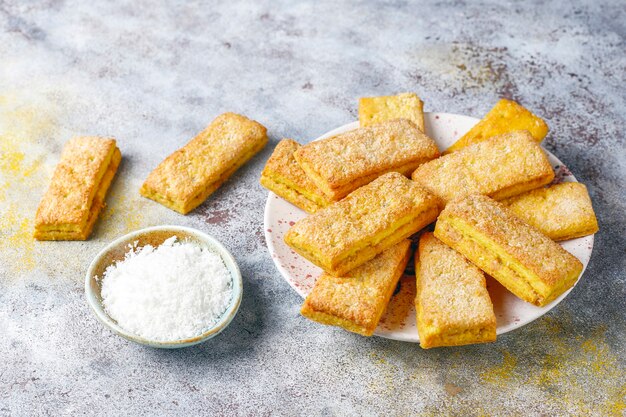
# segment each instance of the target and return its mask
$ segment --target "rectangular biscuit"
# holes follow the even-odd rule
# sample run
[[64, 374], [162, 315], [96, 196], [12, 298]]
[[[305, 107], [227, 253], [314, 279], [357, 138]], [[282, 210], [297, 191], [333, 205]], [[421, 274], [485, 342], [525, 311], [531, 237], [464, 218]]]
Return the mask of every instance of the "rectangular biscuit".
[[599, 229], [597, 221], [588, 192], [584, 184], [571, 182], [556, 184], [546, 188], [540, 188], [503, 200], [502, 203], [518, 217], [534, 227], [555, 241], [567, 240], [596, 233]]
[[483, 141], [491, 137], [508, 133], [518, 130], [525, 130], [529, 131], [535, 141], [540, 142], [544, 139], [548, 132], [548, 127], [545, 121], [514, 101], [502, 99], [485, 115], [485, 117], [474, 126], [462, 137], [444, 152], [444, 154], [450, 153], [456, 151], [474, 143]]
[[496, 341], [496, 319], [483, 272], [457, 252], [440, 241], [431, 233], [424, 233], [420, 238], [418, 251], [415, 256], [416, 286], [416, 312], [420, 346], [425, 349], [442, 346], [453, 346]]
[[224, 113], [216, 118], [208, 127], [183, 147], [171, 154], [152, 171], [142, 186], [140, 192], [145, 197], [152, 199], [175, 211], [186, 214], [198, 206], [240, 167], [264, 147], [268, 140], [265, 127], [255, 121], [234, 113]]
[[352, 269], [372, 259], [378, 254], [413, 234], [435, 220], [442, 207], [440, 200], [420, 186], [398, 173], [394, 172], [384, 175], [353, 192], [343, 199], [295, 223], [285, 235], [285, 242], [297, 252], [333, 276], [341, 276]]
[[421, 132], [414, 123], [405, 119], [397, 119], [357, 129], [322, 140], [310, 143], [302, 147], [294, 153], [295, 159], [318, 187], [333, 201], [339, 200], [357, 188], [368, 183], [387, 172], [399, 172], [407, 176], [416, 168], [423, 163], [439, 156], [439, 152], [433, 140]]
[[385, 310], [410, 257], [410, 241], [405, 239], [384, 251], [371, 260], [339, 277], [324, 273], [317, 280], [313, 289], [304, 302], [301, 309], [301, 314], [311, 320], [328, 325], [338, 326], [350, 331], [366, 336], [371, 336], [375, 330]]
[[68, 141], [63, 149], [60, 161], [55, 170], [50, 186], [40, 202], [36, 215], [34, 237], [38, 240], [86, 240], [89, 236], [100, 212], [104, 206], [106, 193], [121, 161], [121, 154], [114, 139], [95, 137], [77, 137]]
[[359, 115], [359, 122], [362, 127], [367, 126], [389, 120], [398, 119], [407, 119], [411, 121], [423, 132], [425, 132], [423, 105], [422, 101], [415, 93], [401, 93], [396, 95], [390, 96], [366, 97], [360, 98], [358, 111]]
[[293, 155], [295, 151], [302, 146], [292, 139], [283, 139], [276, 146], [273, 153], [268, 160], [261, 175], [260, 182], [263, 186], [289, 202], [309, 213], [313, 213], [319, 209], [328, 205], [331, 203], [324, 193], [311, 181], [296, 161]]
[[554, 177], [554, 173], [546, 154], [527, 131], [517, 131], [488, 139], [421, 165], [412, 175], [412, 179], [440, 197], [446, 202], [473, 194], [485, 194], [497, 200], [501, 200], [550, 183]]
[[583, 266], [579, 260], [549, 238], [517, 217], [501, 204], [483, 195], [474, 195], [449, 203], [440, 215], [436, 224], [434, 233], [436, 237], [462, 254], [477, 266], [497, 280], [519, 298], [538, 306], [544, 306], [573, 286], [582, 271]]

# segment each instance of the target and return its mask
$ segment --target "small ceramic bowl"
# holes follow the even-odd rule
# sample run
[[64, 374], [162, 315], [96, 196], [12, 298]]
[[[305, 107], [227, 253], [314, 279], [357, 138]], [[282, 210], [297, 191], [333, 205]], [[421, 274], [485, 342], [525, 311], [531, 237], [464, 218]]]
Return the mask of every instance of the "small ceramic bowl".
[[[95, 258], [90, 265], [86, 274], [85, 283], [85, 292], [88, 303], [100, 322], [117, 334], [131, 341], [156, 348], [179, 348], [194, 345], [205, 341], [215, 336], [225, 329], [232, 320], [237, 312], [240, 305], [243, 290], [241, 273], [234, 258], [224, 246], [214, 238], [200, 231], [191, 228], [180, 226], [165, 225], [147, 228], [132, 232], [117, 239], [105, 247]], [[231, 303], [224, 313], [212, 328], [197, 336], [183, 340], [165, 341], [152, 341], [133, 334], [120, 327], [105, 311], [102, 304], [101, 289], [101, 282], [96, 277], [102, 277], [105, 269], [115, 261], [122, 260], [129, 249], [128, 245], [137, 242], [139, 247], [149, 244], [156, 247], [172, 236], [177, 236], [179, 240], [186, 240], [211, 249], [221, 256], [232, 277], [232, 298]]]

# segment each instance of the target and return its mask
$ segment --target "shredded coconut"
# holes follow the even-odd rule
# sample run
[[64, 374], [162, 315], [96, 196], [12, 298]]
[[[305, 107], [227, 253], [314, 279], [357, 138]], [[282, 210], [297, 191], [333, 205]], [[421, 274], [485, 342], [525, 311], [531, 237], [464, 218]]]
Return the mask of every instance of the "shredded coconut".
[[221, 257], [209, 249], [190, 242], [178, 242], [175, 236], [168, 239], [156, 248], [150, 245], [137, 248], [135, 243], [126, 254], [124, 259], [107, 267], [102, 278], [101, 294], [105, 311], [125, 330], [149, 340], [160, 341], [175, 341], [198, 336], [213, 326], [226, 310], [232, 300], [232, 278]]

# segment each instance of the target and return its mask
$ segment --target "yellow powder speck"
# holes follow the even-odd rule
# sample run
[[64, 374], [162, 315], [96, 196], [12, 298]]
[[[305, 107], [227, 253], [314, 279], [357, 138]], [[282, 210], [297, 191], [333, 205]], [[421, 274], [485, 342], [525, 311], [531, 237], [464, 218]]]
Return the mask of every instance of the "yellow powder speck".
[[507, 351], [503, 351], [503, 360], [501, 365], [492, 368], [482, 373], [481, 376], [482, 380], [494, 384], [504, 384], [510, 380], [513, 376], [517, 363], [517, 359]]
[[608, 412], [613, 416], [622, 416], [626, 413], [623, 412], [626, 411], [626, 385], [622, 385], [621, 389], [616, 392], [611, 397], [608, 402]]
[[11, 203], [8, 207], [5, 207], [0, 220], [0, 248], [5, 256], [9, 256], [11, 261], [8, 265], [15, 265], [25, 269], [32, 269], [35, 265], [33, 253], [34, 241], [32, 234], [32, 220], [26, 217], [21, 216], [19, 208], [15, 203]]
[[[487, 389], [509, 390], [522, 384], [533, 390], [536, 401], [550, 403], [557, 414], [570, 414], [587, 415], [594, 413], [601, 415], [620, 415], [626, 408], [625, 402], [626, 390], [626, 371], [606, 340], [607, 327], [603, 325], [592, 328], [583, 337], [573, 336], [570, 330], [575, 327], [572, 315], [566, 314], [566, 310], [561, 310], [561, 314], [555, 317], [544, 317], [533, 326], [538, 326], [540, 338], [534, 339], [534, 343], [524, 355], [515, 357], [505, 351], [502, 363], [484, 372], [481, 378]], [[524, 372], [515, 372], [522, 367]], [[522, 357], [526, 361], [519, 363]]]
[[8, 189], [10, 184], [11, 183], [7, 181], [3, 183], [0, 183], [0, 202], [4, 201], [6, 198], [6, 192]]
[[47, 172], [41, 169], [43, 162], [50, 153], [49, 148], [50, 139], [58, 129], [53, 110], [39, 107], [27, 102], [17, 94], [0, 96], [0, 211], [1, 215], [0, 220], [0, 261], [7, 267], [16, 271], [26, 271], [34, 268], [35, 264], [33, 229], [34, 216], [40, 197], [44, 192], [49, 180]]
[[140, 209], [142, 205], [147, 204], [132, 188], [132, 185], [119, 182], [113, 186], [107, 199], [107, 204], [101, 215], [100, 222], [102, 233], [111, 234], [115, 236], [124, 234], [147, 226], [144, 214], [145, 210]]
[[375, 362], [380, 364], [384, 364], [388, 363], [386, 361], [379, 353], [375, 352], [371, 352], [370, 355]]
[[7, 173], [13, 173], [20, 174], [22, 163], [24, 159], [25, 155], [21, 152], [17, 152], [12, 149], [10, 149], [11, 145], [10, 139], [5, 136], [0, 136], [1, 141], [0, 144], [0, 170]]

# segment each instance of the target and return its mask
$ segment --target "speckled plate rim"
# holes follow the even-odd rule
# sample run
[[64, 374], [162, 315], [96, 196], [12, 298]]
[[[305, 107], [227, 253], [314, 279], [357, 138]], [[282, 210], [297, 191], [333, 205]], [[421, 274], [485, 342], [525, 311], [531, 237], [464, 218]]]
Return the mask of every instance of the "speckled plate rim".
[[[523, 303], [535, 314], [526, 314], [512, 324], [497, 327], [497, 335], [501, 335], [524, 326], [546, 314], [560, 303], [575, 287], [581, 279], [586, 269], [592, 254], [594, 242], [594, 235], [587, 236], [559, 243], [567, 249], [575, 242], [584, 244], [587, 249], [584, 253], [576, 255], [583, 265], [583, 269], [574, 285], [555, 300], [543, 307], [537, 307], [528, 303]], [[301, 297], [305, 298], [307, 294], [297, 283], [298, 281], [286, 267], [282, 265], [277, 258], [277, 252], [274, 240], [276, 236], [271, 233], [270, 225], [275, 215], [274, 207], [275, 201], [283, 201], [295, 210], [306, 214], [300, 209], [283, 200], [273, 193], [269, 191], [264, 213], [264, 232], [267, 246], [275, 266], [287, 282]], [[464, 125], [466, 129], [455, 129], [452, 135], [454, 137], [446, 147], [439, 146], [442, 150], [449, 146], [480, 120], [474, 117], [443, 112], [425, 112], [426, 132], [429, 136], [433, 137], [431, 129], [434, 120], [443, 119], [455, 120], [457, 124]], [[381, 329], [379, 325], [374, 335], [395, 340], [416, 343], [420, 341], [416, 330], [409, 335], [391, 330]], [[554, 155], [544, 148], [552, 167], [563, 167], [566, 174], [562, 177], [562, 182], [578, 182], [576, 178], [566, 169], [564, 164]], [[336, 128], [313, 140], [320, 140], [358, 128], [359, 122], [355, 121]], [[285, 245], [284, 241], [278, 243]]]
[[[235, 316], [240, 306], [243, 292], [243, 285], [241, 273], [235, 258], [218, 240], [204, 232], [189, 227], [174, 225], [162, 225], [141, 229], [124, 235], [116, 239], [107, 245], [94, 257], [87, 270], [85, 278], [85, 295], [88, 304], [98, 320], [116, 334], [128, 340], [151, 347], [169, 349], [183, 348], [204, 342], [219, 334], [228, 326]], [[111, 250], [123, 243], [148, 233], [159, 232], [172, 232], [172, 236], [177, 232], [183, 232], [196, 237], [221, 256], [232, 277], [232, 288], [233, 292], [231, 304], [212, 328], [197, 336], [191, 338], [175, 341], [155, 341], [146, 339], [131, 333], [119, 326], [104, 310], [103, 306], [94, 292], [92, 283], [95, 279], [94, 271], [100, 259]]]

